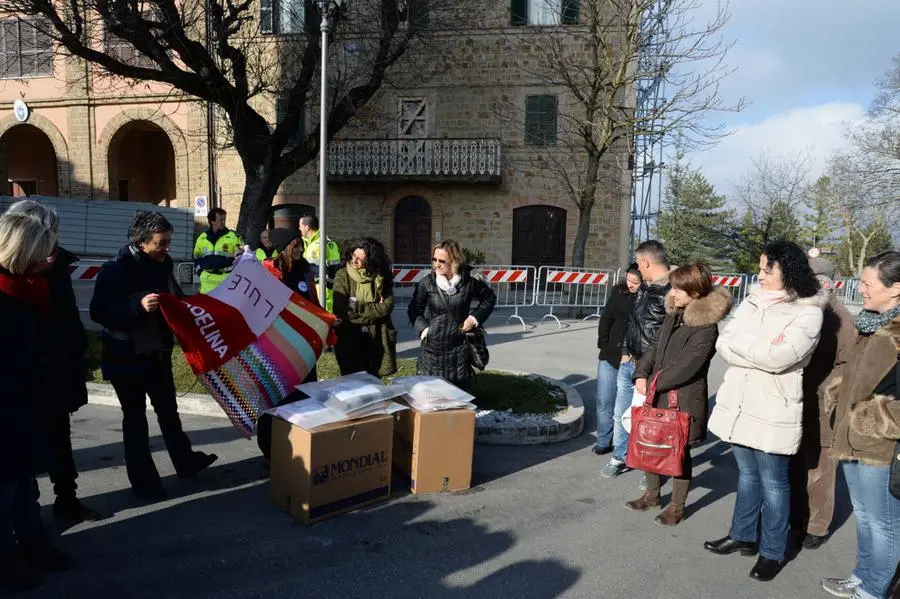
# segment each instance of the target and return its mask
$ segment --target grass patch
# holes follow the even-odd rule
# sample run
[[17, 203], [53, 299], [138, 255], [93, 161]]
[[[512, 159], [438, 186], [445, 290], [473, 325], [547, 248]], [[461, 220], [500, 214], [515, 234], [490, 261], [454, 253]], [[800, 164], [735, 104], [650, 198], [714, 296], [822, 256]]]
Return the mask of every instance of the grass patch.
[[[490, 370], [477, 374], [473, 385], [469, 392], [476, 397], [475, 404], [481, 409], [504, 411], [510, 410], [515, 413], [553, 414], [567, 407], [565, 391], [543, 380]], [[189, 392], [205, 394], [206, 390], [188, 365], [180, 348], [176, 347], [173, 353], [173, 372], [177, 393], [182, 394]], [[97, 332], [88, 331], [89, 345], [87, 356], [89, 368], [87, 382], [106, 383], [100, 370], [101, 352], [101, 343]], [[319, 378], [323, 380], [336, 378], [341, 375], [333, 353], [326, 353], [320, 359], [317, 365]], [[416, 374], [415, 359], [399, 359], [397, 376], [410, 376]]]
[[512, 410], [513, 413], [554, 414], [568, 407], [566, 395], [562, 389], [543, 380], [497, 371], [487, 370], [478, 374], [469, 393], [476, 396], [474, 403], [481, 409], [495, 410], [499, 411]]

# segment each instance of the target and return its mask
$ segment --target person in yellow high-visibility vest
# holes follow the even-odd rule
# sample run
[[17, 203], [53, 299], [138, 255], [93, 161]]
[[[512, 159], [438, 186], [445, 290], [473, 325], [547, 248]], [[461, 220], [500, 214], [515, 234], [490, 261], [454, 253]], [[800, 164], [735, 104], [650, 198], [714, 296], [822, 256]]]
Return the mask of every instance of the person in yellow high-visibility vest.
[[208, 213], [209, 229], [200, 234], [195, 244], [193, 255], [195, 266], [200, 274], [200, 293], [205, 294], [211, 291], [225, 280], [233, 268], [234, 258], [243, 251], [243, 241], [235, 232], [228, 229], [226, 223], [227, 214], [225, 210], [220, 208], [215, 208]]
[[262, 262], [270, 258], [275, 258], [279, 253], [270, 240], [270, 232], [267, 228], [260, 233], [260, 244], [255, 253], [257, 259]]
[[[305, 246], [303, 257], [311, 264], [314, 272], [318, 273], [320, 250], [319, 222], [316, 216], [308, 215], [301, 218], [299, 222], [299, 227]], [[333, 298], [332, 289], [335, 275], [341, 266], [341, 257], [338, 245], [332, 240], [326, 238], [326, 298], [324, 304], [327, 311], [332, 312]], [[317, 293], [320, 279], [316, 273]]]

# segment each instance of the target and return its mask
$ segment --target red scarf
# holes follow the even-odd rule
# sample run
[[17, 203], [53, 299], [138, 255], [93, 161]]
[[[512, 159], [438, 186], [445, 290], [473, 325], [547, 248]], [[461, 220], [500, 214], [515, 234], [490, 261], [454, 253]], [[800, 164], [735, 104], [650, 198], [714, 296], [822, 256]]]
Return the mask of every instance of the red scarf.
[[7, 273], [0, 272], [0, 291], [23, 302], [42, 313], [48, 312], [50, 304], [50, 293], [48, 281], [45, 277], [41, 276], [12, 275]]

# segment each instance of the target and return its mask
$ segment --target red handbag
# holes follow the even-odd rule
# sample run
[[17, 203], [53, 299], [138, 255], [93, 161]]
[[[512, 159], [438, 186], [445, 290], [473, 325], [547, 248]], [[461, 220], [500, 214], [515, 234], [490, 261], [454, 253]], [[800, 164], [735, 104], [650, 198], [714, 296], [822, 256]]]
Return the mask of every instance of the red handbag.
[[668, 408], [653, 407], [659, 372], [651, 380], [644, 404], [632, 407], [632, 422], [626, 457], [626, 465], [631, 468], [657, 474], [677, 477], [683, 475], [683, 462], [688, 443], [690, 424], [690, 415], [680, 410], [678, 404], [678, 390], [668, 391]]

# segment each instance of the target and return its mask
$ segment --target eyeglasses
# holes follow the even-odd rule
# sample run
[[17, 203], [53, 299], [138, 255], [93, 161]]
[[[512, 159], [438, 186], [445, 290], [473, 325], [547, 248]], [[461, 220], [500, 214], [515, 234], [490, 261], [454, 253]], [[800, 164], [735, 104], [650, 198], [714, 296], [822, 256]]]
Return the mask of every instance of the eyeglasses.
[[432, 258], [432, 263], [437, 263], [442, 265], [446, 265], [447, 263], [447, 261], [446, 260], [442, 260], [435, 257]]

